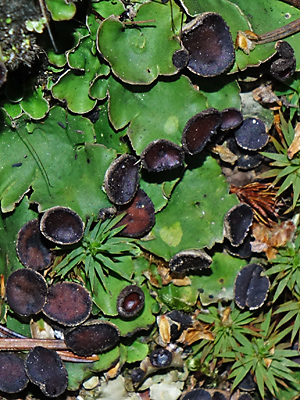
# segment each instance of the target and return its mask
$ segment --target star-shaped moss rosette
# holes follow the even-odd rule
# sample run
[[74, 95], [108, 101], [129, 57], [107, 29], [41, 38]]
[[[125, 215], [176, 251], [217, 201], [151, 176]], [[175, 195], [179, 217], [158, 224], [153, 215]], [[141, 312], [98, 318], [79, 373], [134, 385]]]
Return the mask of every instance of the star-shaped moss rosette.
[[93, 227], [93, 221], [92, 217], [88, 222], [85, 229], [84, 235], [79, 245], [64, 258], [55, 268], [56, 275], [63, 279], [71, 270], [82, 267], [93, 293], [100, 283], [107, 292], [106, 281], [107, 276], [112, 272], [120, 278], [130, 281], [133, 270], [133, 265], [131, 261], [131, 257], [138, 253], [138, 249], [134, 243], [134, 240], [127, 238], [126, 240], [117, 236], [123, 228], [122, 226], [116, 228], [115, 225], [123, 218], [123, 214], [110, 220], [100, 221]]

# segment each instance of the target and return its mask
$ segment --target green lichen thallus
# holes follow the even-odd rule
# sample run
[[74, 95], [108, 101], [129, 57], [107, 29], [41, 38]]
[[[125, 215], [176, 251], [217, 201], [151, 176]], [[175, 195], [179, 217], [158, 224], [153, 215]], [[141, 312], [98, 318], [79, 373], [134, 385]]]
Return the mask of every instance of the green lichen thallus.
[[[16, 132], [20, 139], [29, 151], [34, 159], [45, 181], [47, 188], [48, 193], [51, 198], [50, 187], [53, 187], [50, 182], [49, 177], [43, 164], [38, 154], [32, 145], [27, 138], [24, 137], [18, 129], [16, 129]], [[16, 126], [13, 127], [17, 128]]]

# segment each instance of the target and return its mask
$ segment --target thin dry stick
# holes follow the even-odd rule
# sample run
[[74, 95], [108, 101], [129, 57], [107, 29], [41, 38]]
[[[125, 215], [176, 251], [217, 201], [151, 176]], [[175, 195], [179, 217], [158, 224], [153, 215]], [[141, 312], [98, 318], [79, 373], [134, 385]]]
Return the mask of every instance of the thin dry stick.
[[40, 346], [44, 347], [48, 349], [57, 350], [67, 350], [66, 345], [63, 340], [51, 339], [44, 339], [22, 338], [0, 338], [0, 351], [18, 351], [29, 350], [36, 346]]
[[75, 362], [86, 363], [95, 362], [99, 360], [99, 357], [96, 355], [89, 356], [85, 357], [79, 356], [75, 354], [70, 351], [60, 351], [58, 350], [57, 352], [63, 361]]
[[293, 21], [286, 25], [269, 32], [259, 35], [255, 39], [249, 38], [251, 40], [255, 43], [258, 44], [263, 44], [283, 39], [300, 31], [300, 18], [294, 21]]
[[127, 21], [123, 22], [123, 24], [128, 25], [132, 25], [145, 24], [153, 22], [157, 22], [156, 21], [155, 19], [150, 19], [152, 20], [148, 20], [134, 21]]
[[29, 350], [34, 347], [41, 346], [50, 349], [56, 350], [57, 352], [64, 361], [77, 362], [94, 362], [99, 360], [99, 358], [96, 354], [89, 357], [84, 357], [78, 356], [68, 350], [66, 345], [63, 340], [51, 339], [38, 339], [28, 338], [11, 330], [8, 328], [0, 325], [0, 351], [18, 351]]
[[46, 27], [48, 31], [48, 34], [50, 38], [53, 48], [56, 54], [57, 52], [58, 54], [58, 50], [55, 43], [51, 30], [47, 15], [44, 3], [44, 0], [38, 0], [39, 2], [40, 7], [42, 14], [46, 21]]
[[25, 336], [13, 331], [10, 329], [1, 325], [0, 326], [0, 338], [17, 338], [22, 339], [26, 338]]

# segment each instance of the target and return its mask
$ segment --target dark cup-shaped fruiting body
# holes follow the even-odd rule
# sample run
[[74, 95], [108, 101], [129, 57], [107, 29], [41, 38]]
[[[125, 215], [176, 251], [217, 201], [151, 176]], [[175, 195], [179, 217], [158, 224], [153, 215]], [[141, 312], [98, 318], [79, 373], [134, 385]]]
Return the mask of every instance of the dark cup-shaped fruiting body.
[[238, 257], [242, 259], [249, 259], [252, 255], [252, 251], [251, 242], [254, 238], [248, 233], [241, 244], [237, 246], [233, 246], [230, 242], [229, 240], [225, 240], [224, 245], [225, 250], [230, 254], [234, 256]]
[[186, 273], [190, 271], [200, 271], [209, 267], [212, 262], [211, 258], [204, 250], [196, 249], [192, 249], [186, 250], [180, 252], [176, 254], [170, 259], [169, 264], [170, 271], [182, 274]]
[[136, 238], [140, 238], [144, 236], [151, 230], [155, 223], [155, 211], [153, 203], [149, 197], [142, 189], [138, 189], [138, 190], [133, 200], [127, 205], [118, 208], [118, 214], [122, 214], [125, 213], [124, 217], [114, 227], [123, 226], [124, 224], [124, 228], [119, 234], [126, 237]]
[[193, 325], [193, 321], [191, 316], [190, 315], [178, 310], [173, 310], [164, 315], [167, 319], [169, 323], [170, 335], [170, 339], [173, 341], [177, 340], [180, 336], [184, 329], [185, 329]]
[[[257, 390], [257, 385], [255, 381], [251, 372], [248, 372], [246, 375], [238, 385], [238, 387], [240, 390], [250, 392], [255, 390], [256, 388]], [[293, 358], [293, 361], [295, 361], [295, 358]]]
[[37, 271], [42, 270], [50, 266], [53, 260], [53, 254], [50, 248], [50, 244], [40, 232], [39, 221], [37, 218], [26, 223], [18, 232], [16, 250], [20, 261], [25, 267], [33, 269]]
[[276, 44], [276, 48], [279, 58], [272, 63], [270, 67], [270, 72], [273, 77], [279, 81], [283, 82], [291, 77], [294, 73], [296, 69], [296, 59], [294, 55], [294, 51], [292, 47], [288, 42], [284, 41], [278, 41]]
[[294, 57], [294, 51], [292, 47], [288, 42], [281, 40], [276, 43], [275, 47], [280, 58], [287, 59]]
[[195, 389], [190, 391], [183, 396], [181, 400], [211, 400], [211, 397], [210, 393], [203, 389]]
[[256, 151], [262, 149], [267, 143], [269, 139], [269, 136], [266, 131], [266, 127], [263, 121], [257, 118], [246, 118], [241, 125], [235, 132], [235, 138], [237, 143], [241, 148], [245, 150]]
[[178, 167], [183, 165], [184, 155], [182, 148], [174, 143], [164, 139], [160, 139], [150, 143], [141, 154], [141, 158], [142, 166], [150, 172], [160, 172], [170, 170]]
[[47, 210], [43, 215], [40, 222], [40, 229], [45, 238], [56, 244], [63, 245], [69, 245], [74, 244], [80, 241], [83, 235], [84, 231], [84, 224], [82, 220], [78, 214], [69, 208], [65, 207], [56, 206]]
[[59, 282], [49, 287], [47, 297], [46, 303], [43, 309], [44, 314], [51, 319], [65, 326], [76, 326], [86, 321], [90, 314], [92, 307], [92, 300], [90, 294], [84, 287], [77, 283], [71, 282]]
[[138, 383], [142, 381], [144, 379], [145, 375], [145, 371], [140, 368], [135, 368], [137, 369], [132, 370], [131, 376], [130, 376], [133, 383]]
[[221, 121], [220, 130], [225, 131], [237, 128], [239, 126], [240, 126], [243, 121], [243, 117], [241, 111], [235, 108], [227, 108], [222, 111], [221, 116]]
[[186, 124], [183, 131], [182, 138], [182, 145], [185, 152], [192, 155], [200, 153], [211, 139], [212, 137], [217, 131], [221, 124], [221, 113], [217, 110], [213, 108], [209, 108], [193, 116]]
[[157, 368], [165, 368], [169, 367], [172, 361], [172, 353], [168, 350], [164, 348], [157, 348], [150, 353], [149, 358], [152, 365], [153, 366]]
[[238, 159], [236, 163], [237, 167], [241, 170], [242, 170], [246, 171], [254, 169], [259, 166], [262, 162], [264, 158], [262, 154], [252, 152], [251, 154], [250, 152], [247, 154], [241, 154]]
[[136, 285], [129, 285], [124, 287], [120, 293], [117, 299], [117, 310], [119, 315], [123, 318], [129, 318], [134, 317], [143, 309], [145, 301], [145, 297], [144, 293], [142, 289]]
[[46, 301], [47, 289], [47, 283], [41, 274], [31, 269], [24, 268], [14, 271], [8, 278], [6, 285], [6, 295], [7, 301], [12, 310], [20, 315], [25, 316], [36, 314], [41, 311]]
[[235, 59], [235, 53], [234, 44], [228, 26], [222, 17], [216, 13], [208, 12], [200, 15], [194, 19], [184, 27], [181, 37], [182, 44], [189, 54], [189, 58], [187, 68], [196, 74], [205, 77], [211, 77], [219, 75], [231, 68]]
[[290, 78], [294, 75], [296, 68], [296, 58], [294, 57], [290, 59], [286, 59], [280, 58], [276, 60], [271, 64], [270, 68], [270, 72], [272, 76], [276, 79], [281, 82], [283, 82]]
[[227, 400], [227, 397], [222, 393], [218, 391], [215, 391], [212, 395], [212, 400]]
[[240, 203], [237, 205], [232, 207], [226, 214], [224, 218], [224, 225], [225, 237], [227, 237], [230, 242], [232, 246], [237, 246], [241, 245], [246, 237], [249, 230], [252, 224], [253, 218], [253, 213], [252, 209], [248, 204], [244, 203]]
[[242, 149], [237, 143], [234, 137], [229, 137], [226, 143], [229, 150], [238, 157], [237, 161], [236, 162], [237, 167], [241, 170], [247, 171], [255, 168], [261, 164], [264, 158], [262, 154], [261, 154], [256, 151], [250, 151]]
[[68, 382], [68, 377], [66, 369], [59, 355], [53, 350], [38, 346], [30, 350], [26, 358], [25, 364], [26, 372], [31, 382], [37, 385], [44, 394], [49, 397], [57, 397], [64, 393], [67, 388]]
[[116, 346], [119, 342], [119, 330], [117, 326], [107, 321], [95, 321], [91, 322], [88, 322], [73, 329], [65, 333], [65, 342], [68, 348], [76, 354], [87, 357], [96, 354], [102, 353], [111, 349]]
[[266, 300], [269, 289], [270, 284], [269, 280], [267, 276], [262, 276], [263, 268], [260, 264], [254, 264], [250, 264], [241, 269], [238, 274], [235, 283], [234, 292], [234, 296], [236, 304], [241, 308], [249, 307], [250, 311], [256, 309], [262, 306]]
[[105, 190], [108, 197], [111, 202], [116, 205], [123, 205], [129, 203], [133, 198], [137, 191], [139, 184], [139, 168], [136, 157], [128, 154], [123, 154], [112, 162], [105, 174], [104, 183]]
[[180, 49], [173, 53], [172, 60], [174, 66], [179, 69], [182, 69], [186, 67], [189, 61], [189, 54], [187, 50], [183, 48], [184, 49]]
[[112, 218], [116, 215], [117, 211], [116, 207], [114, 206], [110, 207], [108, 207], [102, 208], [100, 209], [98, 215], [98, 219], [104, 221]]
[[253, 397], [248, 393], [244, 393], [240, 395], [237, 400], [253, 400]]
[[24, 360], [15, 353], [9, 352], [0, 352], [0, 391], [7, 393], [17, 393], [24, 389], [28, 385], [29, 380], [25, 372], [25, 367]]

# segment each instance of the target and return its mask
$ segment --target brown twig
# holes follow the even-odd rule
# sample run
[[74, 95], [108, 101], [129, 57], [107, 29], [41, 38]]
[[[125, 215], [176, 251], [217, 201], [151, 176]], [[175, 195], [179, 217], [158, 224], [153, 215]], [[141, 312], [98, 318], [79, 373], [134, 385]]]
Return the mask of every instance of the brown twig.
[[257, 36], [257, 39], [253, 39], [253, 42], [257, 44], [263, 44], [268, 43], [274, 41], [280, 40], [296, 33], [300, 31], [300, 18], [294, 21], [293, 21], [288, 24], [269, 32]]
[[66, 345], [63, 340], [53, 339], [42, 339], [28, 338], [25, 336], [15, 332], [6, 327], [0, 325], [0, 351], [20, 351], [29, 350], [33, 347], [40, 346], [44, 347], [48, 349], [56, 350], [57, 352], [64, 361], [75, 362], [94, 362], [99, 360], [99, 358], [96, 354], [89, 357], [81, 357], [76, 355], [68, 350]]
[[150, 19], [152, 20], [148, 20], [132, 21], [127, 21], [123, 22], [123, 24], [128, 25], [132, 25], [145, 24], [153, 22], [157, 22], [156, 21], [155, 19]]
[[44, 347], [48, 349], [57, 350], [67, 350], [64, 340], [50, 339], [44, 339], [22, 338], [0, 338], [0, 351], [18, 351], [29, 350], [36, 346], [40, 346]]

